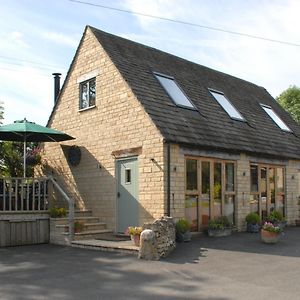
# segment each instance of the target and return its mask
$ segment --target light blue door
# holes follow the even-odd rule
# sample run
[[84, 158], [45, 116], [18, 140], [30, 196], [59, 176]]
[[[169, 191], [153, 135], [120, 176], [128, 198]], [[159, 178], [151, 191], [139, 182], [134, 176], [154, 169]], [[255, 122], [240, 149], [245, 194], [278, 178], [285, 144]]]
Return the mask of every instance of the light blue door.
[[138, 163], [137, 158], [127, 159], [117, 160], [116, 164], [117, 176], [117, 231], [123, 234], [128, 226], [138, 226], [139, 213], [138, 192]]

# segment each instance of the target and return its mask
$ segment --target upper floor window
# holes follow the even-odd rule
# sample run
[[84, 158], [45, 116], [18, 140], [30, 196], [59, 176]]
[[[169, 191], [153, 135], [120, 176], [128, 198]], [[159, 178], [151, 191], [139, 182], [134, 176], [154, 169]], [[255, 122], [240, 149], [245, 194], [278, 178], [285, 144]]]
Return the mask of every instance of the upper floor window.
[[155, 76], [171, 98], [175, 103], [178, 106], [195, 109], [195, 107], [191, 102], [177, 83], [174, 79], [174, 78], [167, 76], [155, 73]]
[[96, 79], [95, 77], [80, 83], [80, 92], [79, 107], [80, 109], [84, 109], [95, 106], [96, 90]]
[[270, 117], [281, 129], [285, 131], [292, 132], [292, 131], [281, 119], [273, 110], [271, 107], [263, 104], [261, 104], [261, 106], [264, 110]]
[[212, 90], [209, 90], [212, 95], [213, 95], [215, 99], [222, 107], [232, 119], [236, 119], [241, 121], [245, 121], [245, 120], [241, 114], [238, 111], [232, 104], [224, 95], [223, 93]]

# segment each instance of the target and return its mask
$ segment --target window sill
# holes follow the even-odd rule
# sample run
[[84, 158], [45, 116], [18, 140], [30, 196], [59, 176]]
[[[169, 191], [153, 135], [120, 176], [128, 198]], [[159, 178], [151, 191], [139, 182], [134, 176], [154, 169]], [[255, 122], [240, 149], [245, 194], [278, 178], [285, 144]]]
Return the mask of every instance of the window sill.
[[96, 108], [96, 105], [92, 105], [94, 106], [90, 106], [86, 108], [80, 109], [77, 111], [81, 112], [86, 111], [91, 109]]

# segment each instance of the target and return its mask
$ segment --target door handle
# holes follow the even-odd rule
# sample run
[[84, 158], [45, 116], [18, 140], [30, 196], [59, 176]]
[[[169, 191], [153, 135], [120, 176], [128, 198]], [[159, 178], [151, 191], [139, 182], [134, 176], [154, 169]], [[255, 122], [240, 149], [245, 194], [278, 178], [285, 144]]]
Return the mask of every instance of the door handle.
[[120, 192], [117, 192], [117, 196], [119, 199], [120, 195]]

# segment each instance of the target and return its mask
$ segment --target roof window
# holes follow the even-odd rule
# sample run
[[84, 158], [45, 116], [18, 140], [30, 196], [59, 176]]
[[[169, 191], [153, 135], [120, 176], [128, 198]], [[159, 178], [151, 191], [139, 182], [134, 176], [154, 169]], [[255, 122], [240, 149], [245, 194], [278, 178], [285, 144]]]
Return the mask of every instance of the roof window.
[[269, 116], [281, 129], [285, 131], [292, 132], [292, 131], [281, 119], [274, 111], [270, 106], [262, 104], [260, 104], [261, 106], [264, 110]]
[[174, 78], [168, 76], [155, 73], [155, 76], [171, 98], [177, 106], [178, 106], [186, 108], [196, 109], [195, 107], [191, 102], [177, 83], [174, 79]]
[[241, 114], [239, 112], [233, 105], [224, 95], [222, 92], [220, 92], [209, 89], [210, 93], [212, 94], [215, 99], [221, 106], [231, 118], [236, 120], [245, 121], [245, 120]]

